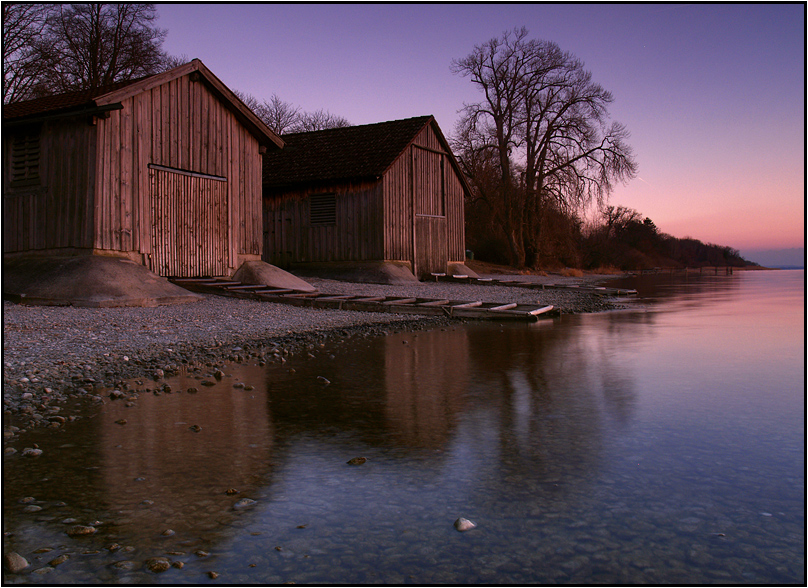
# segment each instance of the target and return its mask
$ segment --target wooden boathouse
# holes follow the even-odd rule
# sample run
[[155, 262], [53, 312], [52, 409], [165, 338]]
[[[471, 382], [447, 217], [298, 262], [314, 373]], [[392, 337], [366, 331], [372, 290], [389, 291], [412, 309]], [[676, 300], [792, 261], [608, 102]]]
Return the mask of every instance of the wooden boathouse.
[[261, 153], [278, 150], [284, 143], [198, 59], [163, 73], [94, 90], [70, 93], [7, 105], [3, 109], [3, 257], [99, 255], [127, 258], [162, 276], [222, 276], [232, 274], [244, 262], [261, 260], [263, 242]]
[[423, 116], [381, 123], [283, 135], [284, 149], [265, 153], [263, 169], [264, 260], [273, 265], [296, 268], [309, 264], [379, 262], [403, 265], [420, 279], [435, 273], [469, 273], [465, 267], [464, 198], [469, 192], [469, 187], [434, 116]]

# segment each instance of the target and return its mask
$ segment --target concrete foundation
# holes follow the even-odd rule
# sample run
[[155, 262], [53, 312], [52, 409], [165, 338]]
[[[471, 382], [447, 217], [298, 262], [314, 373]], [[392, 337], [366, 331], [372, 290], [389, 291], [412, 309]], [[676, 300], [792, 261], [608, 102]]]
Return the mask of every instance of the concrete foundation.
[[128, 259], [123, 258], [89, 255], [66, 257], [18, 257], [3, 260], [2, 287], [4, 299], [24, 304], [93, 307], [152, 306], [193, 302], [198, 301], [201, 297], [169, 282], [168, 280], [153, 273], [143, 266]]
[[295, 274], [306, 277], [314, 277], [344, 281], [364, 283], [397, 284], [407, 284], [418, 283], [417, 279], [410, 270], [409, 264], [403, 262], [389, 261], [357, 261], [353, 262], [294, 263], [291, 268]]

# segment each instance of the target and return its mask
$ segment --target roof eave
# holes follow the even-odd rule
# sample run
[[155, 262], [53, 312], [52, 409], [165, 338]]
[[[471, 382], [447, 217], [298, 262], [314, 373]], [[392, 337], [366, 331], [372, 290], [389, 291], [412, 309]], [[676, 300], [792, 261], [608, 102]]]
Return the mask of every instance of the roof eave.
[[377, 182], [383, 177], [379, 175], [367, 175], [365, 176], [355, 176], [334, 178], [310, 180], [311, 181], [297, 181], [280, 184], [263, 184], [263, 189], [266, 191], [280, 192], [303, 188], [320, 188], [335, 184], [343, 184], [363, 182]]
[[7, 127], [14, 127], [35, 124], [48, 121], [69, 118], [79, 118], [85, 116], [93, 116], [104, 115], [109, 116], [105, 113], [115, 110], [121, 110], [124, 106], [120, 103], [112, 103], [101, 106], [97, 106], [91, 102], [77, 107], [69, 108], [30, 115], [11, 118], [3, 119], [3, 125]]

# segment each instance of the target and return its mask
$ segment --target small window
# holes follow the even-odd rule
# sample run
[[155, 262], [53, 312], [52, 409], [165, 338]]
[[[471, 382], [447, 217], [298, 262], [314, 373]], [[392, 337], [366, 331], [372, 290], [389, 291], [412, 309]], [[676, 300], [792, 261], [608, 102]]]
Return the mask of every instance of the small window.
[[14, 136], [12, 140], [11, 161], [11, 183], [17, 185], [36, 185], [40, 183], [40, 135], [38, 130], [33, 130], [26, 133]]
[[309, 200], [310, 206], [310, 225], [315, 226], [336, 225], [336, 194], [319, 194], [310, 196]]

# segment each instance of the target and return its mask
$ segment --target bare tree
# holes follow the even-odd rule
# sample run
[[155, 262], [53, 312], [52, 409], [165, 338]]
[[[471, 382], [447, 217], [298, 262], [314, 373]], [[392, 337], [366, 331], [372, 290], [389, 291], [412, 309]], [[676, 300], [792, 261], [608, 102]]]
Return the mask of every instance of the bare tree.
[[163, 70], [167, 55], [160, 49], [166, 33], [154, 25], [158, 12], [153, 4], [116, 3], [112, 4], [82, 4], [58, 5], [48, 20], [46, 28], [34, 46], [37, 58], [47, 65], [43, 81], [51, 92], [96, 88], [118, 81], [127, 81]]
[[[639, 223], [642, 218], [642, 214], [633, 209], [623, 206], [617, 206], [609, 205], [602, 208], [601, 215], [604, 229], [607, 237], [611, 238], [632, 223]], [[653, 222], [649, 219], [646, 219], [652, 226]]]
[[3, 78], [3, 104], [29, 98], [43, 71], [44, 64], [38, 59], [33, 49], [34, 43], [42, 34], [50, 14], [55, 10], [55, 6], [50, 4], [22, 3], [2, 3], [2, 38]]
[[279, 135], [290, 132], [295, 128], [298, 123], [301, 113], [300, 108], [282, 100], [274, 93], [269, 100], [264, 100], [258, 108], [257, 113], [266, 123], [269, 127]]
[[469, 76], [484, 96], [484, 101], [464, 106], [457, 130], [465, 145], [460, 146], [461, 162], [470, 159], [463, 149], [470, 149], [478, 159], [483, 153], [488, 154], [488, 162], [495, 161], [499, 174], [499, 189], [495, 191], [501, 202], [501, 213], [502, 227], [511, 252], [511, 263], [524, 266], [523, 229], [521, 214], [523, 206], [514, 184], [512, 152], [519, 144], [520, 98], [523, 93], [521, 74], [524, 59], [523, 40], [528, 32], [520, 31], [513, 37], [507, 33], [484, 44], [475, 46], [471, 54], [462, 59], [453, 61], [451, 67], [453, 73]]
[[188, 54], [182, 54], [179, 56], [172, 56], [164, 53], [156, 73], [169, 70], [188, 63], [193, 60], [186, 55]]
[[300, 132], [306, 132], [333, 128], [350, 126], [349, 122], [344, 118], [321, 109], [313, 112], [305, 112], [299, 107], [284, 101], [276, 94], [272, 95], [270, 99], [261, 101], [251, 94], [235, 91], [236, 95], [271, 129], [279, 135]]
[[453, 72], [470, 78], [483, 94], [483, 101], [465, 106], [457, 129], [461, 162], [469, 160], [467, 149], [473, 152], [489, 151], [495, 155], [500, 176], [504, 229], [511, 252], [511, 263], [535, 265], [541, 256], [542, 230], [547, 214], [561, 212], [573, 216], [593, 201], [601, 204], [615, 182], [631, 178], [636, 172], [636, 164], [626, 141], [628, 134], [622, 125], [608, 122], [607, 106], [613, 99], [611, 94], [595, 83], [580, 61], [551, 42], [530, 40], [526, 28], [520, 28], [477, 46], [467, 57], [451, 62]]
[[351, 126], [349, 121], [343, 117], [331, 113], [326, 110], [321, 109], [311, 112], [305, 112], [299, 115], [292, 132], [305, 132]]

